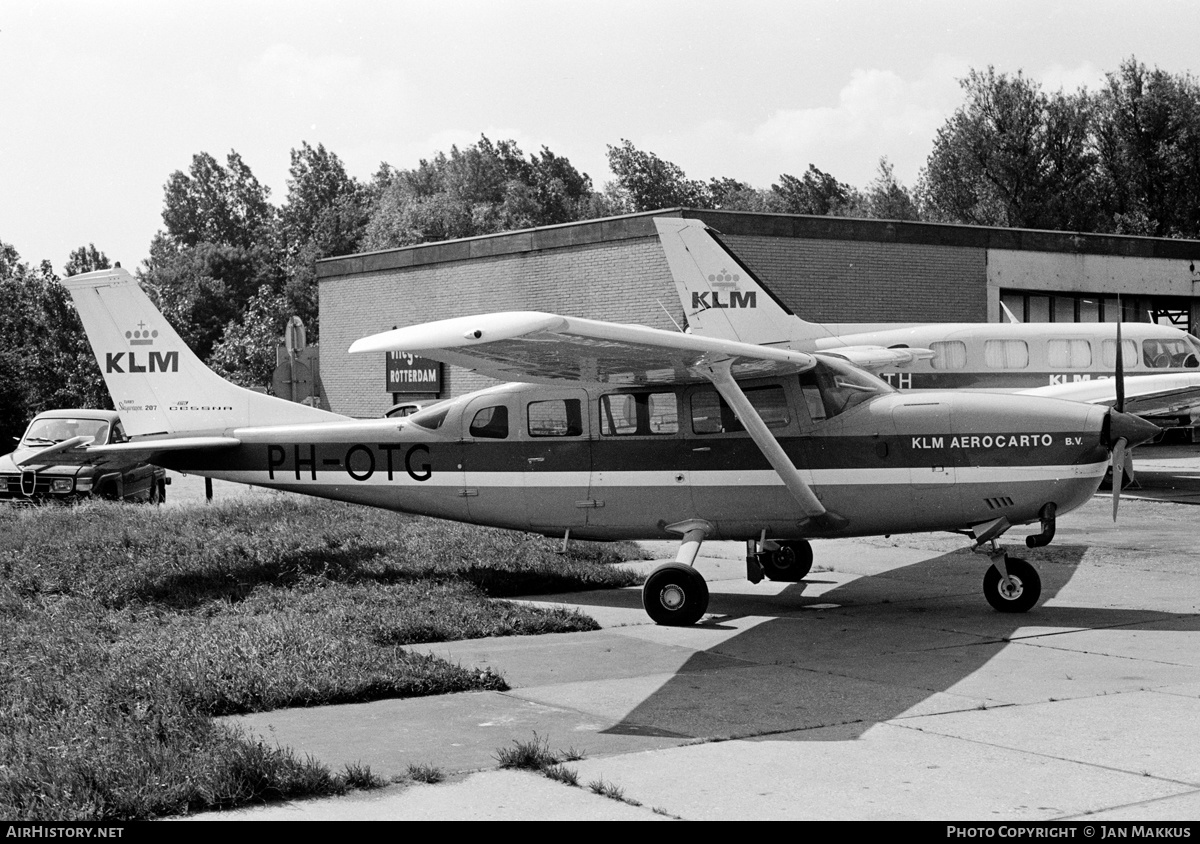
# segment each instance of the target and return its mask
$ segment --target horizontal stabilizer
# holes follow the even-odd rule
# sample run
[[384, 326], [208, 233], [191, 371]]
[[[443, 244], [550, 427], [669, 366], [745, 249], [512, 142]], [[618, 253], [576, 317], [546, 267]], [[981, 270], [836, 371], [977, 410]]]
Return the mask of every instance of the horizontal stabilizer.
[[241, 441], [235, 437], [213, 436], [198, 436], [158, 439], [146, 439], [106, 445], [88, 447], [85, 452], [90, 455], [136, 457], [147, 459], [152, 455], [176, 451], [218, 450], [230, 448], [240, 445]]

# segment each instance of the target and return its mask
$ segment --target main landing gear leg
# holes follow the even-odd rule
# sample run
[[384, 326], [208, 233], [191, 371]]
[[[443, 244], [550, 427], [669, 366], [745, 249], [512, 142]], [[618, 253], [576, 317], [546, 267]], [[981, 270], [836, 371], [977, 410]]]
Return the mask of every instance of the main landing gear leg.
[[765, 530], [762, 538], [756, 542], [752, 540], [747, 542], [747, 567], [748, 579], [754, 583], [761, 582], [763, 574], [772, 581], [783, 582], [799, 582], [810, 572], [813, 562], [813, 552], [811, 544], [806, 540], [765, 540]]
[[693, 566], [703, 540], [714, 530], [713, 525], [703, 520], [692, 520], [668, 526], [667, 530], [681, 534], [683, 538], [675, 561], [658, 567], [647, 579], [643, 587], [643, 605], [651, 619], [660, 625], [687, 626], [694, 624], [703, 616], [708, 606], [709, 594], [706, 582]]
[[[985, 597], [990, 605], [999, 612], [1012, 613], [1026, 612], [1034, 606], [1040, 596], [1041, 586], [1040, 578], [1035, 568], [1024, 559], [1008, 556], [1004, 550], [998, 546], [996, 541], [1010, 526], [1006, 518], [1002, 518], [974, 529], [976, 544], [973, 550], [980, 551], [985, 544], [991, 545], [988, 553], [991, 563], [984, 576], [983, 589]], [[1053, 511], [1049, 511], [1049, 518], [1053, 520]]]

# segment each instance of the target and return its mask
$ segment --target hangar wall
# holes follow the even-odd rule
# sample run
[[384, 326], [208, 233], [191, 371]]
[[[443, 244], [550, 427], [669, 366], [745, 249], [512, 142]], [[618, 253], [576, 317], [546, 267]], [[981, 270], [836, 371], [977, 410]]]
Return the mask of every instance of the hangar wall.
[[[507, 310], [537, 310], [671, 329], [684, 318], [653, 223], [653, 216], [697, 217], [719, 231], [727, 245], [795, 312], [809, 321], [845, 323], [999, 321], [1001, 291], [1014, 289], [1084, 294], [1138, 290], [1148, 295], [1187, 297], [1198, 316], [1200, 242], [873, 220], [724, 212], [679, 208], [318, 261], [322, 377], [331, 409], [357, 417], [379, 416], [391, 403], [382, 355], [349, 356], [346, 349], [357, 338], [400, 326], [470, 314]], [[492, 384], [490, 379], [445, 366], [441, 397], [456, 396]]]

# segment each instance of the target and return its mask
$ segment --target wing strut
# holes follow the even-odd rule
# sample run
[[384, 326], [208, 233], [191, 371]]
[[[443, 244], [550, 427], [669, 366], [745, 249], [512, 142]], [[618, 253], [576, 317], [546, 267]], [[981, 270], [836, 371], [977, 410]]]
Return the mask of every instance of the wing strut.
[[805, 481], [780, 444], [739, 386], [730, 371], [733, 362], [729, 359], [697, 368], [700, 374], [712, 382], [720, 395], [735, 412], [749, 434], [800, 506], [801, 511], [813, 525], [823, 531], [832, 531], [849, 524], [845, 518], [826, 509]]

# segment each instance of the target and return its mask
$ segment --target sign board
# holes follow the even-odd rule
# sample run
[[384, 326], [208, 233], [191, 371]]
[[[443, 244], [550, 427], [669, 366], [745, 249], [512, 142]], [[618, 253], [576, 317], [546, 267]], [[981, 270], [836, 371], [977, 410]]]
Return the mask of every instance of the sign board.
[[440, 393], [442, 389], [442, 363], [418, 356], [401, 352], [387, 352], [386, 357], [386, 391], [390, 393]]

